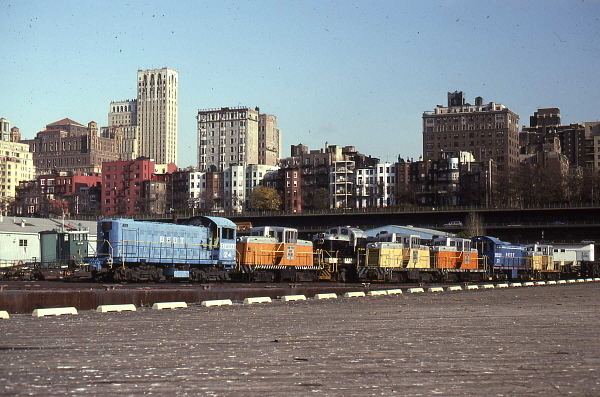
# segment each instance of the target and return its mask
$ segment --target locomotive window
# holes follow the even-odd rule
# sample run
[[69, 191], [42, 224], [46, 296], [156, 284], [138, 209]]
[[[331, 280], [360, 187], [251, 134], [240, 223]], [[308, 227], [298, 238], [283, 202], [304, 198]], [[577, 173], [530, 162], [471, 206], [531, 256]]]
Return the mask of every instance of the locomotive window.
[[348, 230], [346, 229], [342, 229], [341, 232], [342, 235], [348, 235]]
[[233, 229], [227, 228], [223, 228], [222, 231], [222, 238], [225, 239], [233, 239], [234, 237], [234, 233]]

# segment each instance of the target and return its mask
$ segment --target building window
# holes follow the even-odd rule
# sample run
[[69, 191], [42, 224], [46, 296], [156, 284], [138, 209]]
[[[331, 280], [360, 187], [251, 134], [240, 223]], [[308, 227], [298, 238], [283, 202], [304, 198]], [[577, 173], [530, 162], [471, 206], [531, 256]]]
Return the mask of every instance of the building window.
[[19, 242], [19, 246], [22, 247], [27, 247], [27, 240], [20, 239]]

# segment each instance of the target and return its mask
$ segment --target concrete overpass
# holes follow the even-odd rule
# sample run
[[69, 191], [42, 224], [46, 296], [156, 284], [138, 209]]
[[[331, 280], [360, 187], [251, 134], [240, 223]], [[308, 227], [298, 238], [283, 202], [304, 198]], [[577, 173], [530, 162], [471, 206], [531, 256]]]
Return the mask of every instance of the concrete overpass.
[[[479, 215], [487, 234], [496, 236], [509, 241], [520, 242], [545, 240], [559, 242], [571, 242], [585, 240], [600, 242], [600, 205], [578, 207], [574, 206], [565, 207], [535, 208], [522, 209], [462, 208], [457, 207], [428, 209], [418, 208], [402, 209], [335, 210], [298, 214], [288, 214], [280, 212], [271, 212], [232, 214], [223, 213], [211, 215], [225, 216], [236, 222], [250, 222], [254, 226], [262, 226], [271, 225], [296, 227], [304, 234], [316, 233], [333, 226], [350, 225], [365, 229], [391, 224], [410, 225], [454, 232], [460, 232], [465, 227], [447, 225], [454, 221], [461, 221], [464, 226], [470, 213]], [[184, 223], [188, 218], [179, 218], [178, 222]]]

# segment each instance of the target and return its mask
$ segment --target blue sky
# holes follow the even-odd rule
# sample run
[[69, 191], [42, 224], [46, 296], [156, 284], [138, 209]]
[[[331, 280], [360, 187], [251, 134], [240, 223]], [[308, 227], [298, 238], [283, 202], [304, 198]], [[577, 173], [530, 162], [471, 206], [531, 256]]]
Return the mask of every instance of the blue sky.
[[49, 123], [67, 116], [85, 124], [92, 119], [106, 126], [109, 101], [135, 97], [136, 69], [168, 66], [177, 69], [180, 75], [179, 130], [179, 166], [196, 165], [196, 113], [198, 108], [245, 105], [260, 106], [262, 111], [277, 115], [284, 135], [284, 154], [289, 155], [289, 145], [301, 142], [315, 149], [326, 144], [355, 145], [360, 151], [393, 162], [398, 155], [417, 158], [421, 153], [421, 114], [446, 101], [446, 91], [463, 90], [471, 103], [475, 96], [505, 104], [520, 115], [522, 125], [537, 107], [560, 106], [564, 122], [600, 120], [600, 1], [357, 1], [158, 2], [146, 1], [1, 1], [0, 46], [3, 56], [0, 83], [0, 115], [20, 127], [24, 137], [31, 137]]

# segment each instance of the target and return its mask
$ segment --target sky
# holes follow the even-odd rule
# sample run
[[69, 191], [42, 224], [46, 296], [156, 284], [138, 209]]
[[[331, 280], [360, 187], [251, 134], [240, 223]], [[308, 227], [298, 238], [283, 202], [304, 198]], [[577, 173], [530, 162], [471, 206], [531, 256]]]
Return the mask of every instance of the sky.
[[560, 107], [563, 123], [600, 120], [600, 1], [509, 1], [254, 1], [232, 2], [210, 1], [30, 1], [0, 0], [0, 50], [3, 55], [0, 82], [0, 115], [19, 127], [24, 138], [31, 138], [47, 124], [68, 117], [84, 124], [92, 120], [106, 126], [109, 101], [136, 97], [137, 70], [168, 66], [179, 71], [179, 167], [196, 165], [196, 110], [229, 106], [259, 106], [264, 113], [276, 114], [283, 137], [283, 155], [288, 157], [291, 144], [304, 143], [314, 150], [327, 144], [353, 145], [361, 152], [392, 162], [399, 156], [417, 159], [422, 154], [421, 113], [446, 102], [447, 91], [462, 90], [471, 104], [475, 97], [504, 104], [521, 116], [521, 124], [528, 124], [529, 116], [539, 107]]

